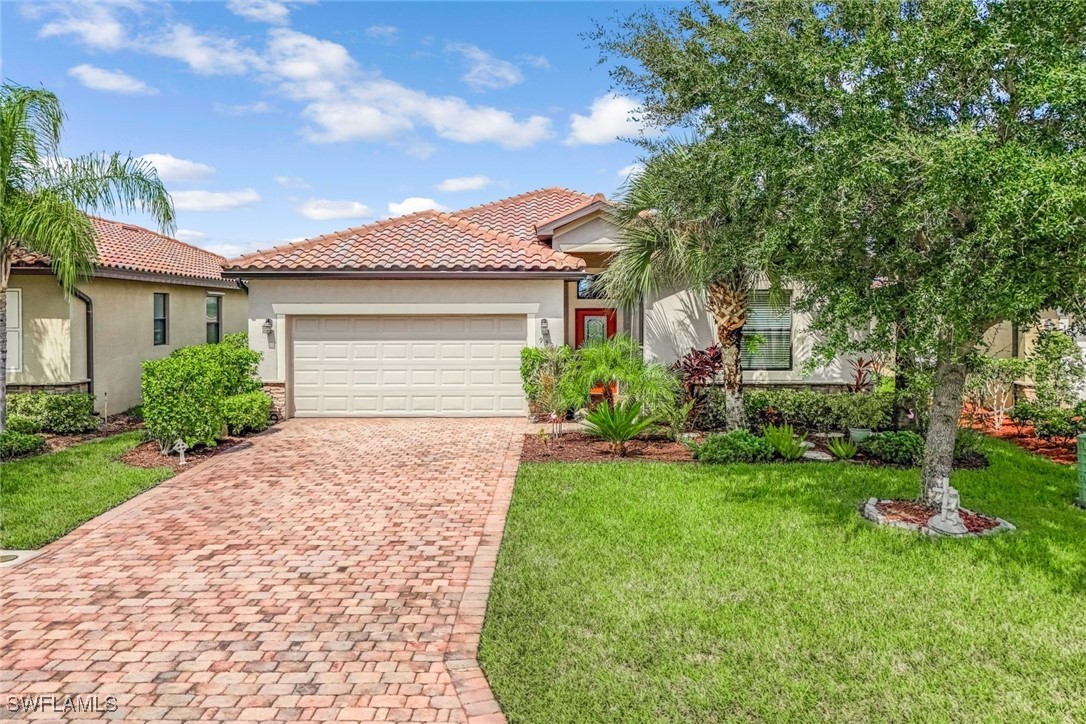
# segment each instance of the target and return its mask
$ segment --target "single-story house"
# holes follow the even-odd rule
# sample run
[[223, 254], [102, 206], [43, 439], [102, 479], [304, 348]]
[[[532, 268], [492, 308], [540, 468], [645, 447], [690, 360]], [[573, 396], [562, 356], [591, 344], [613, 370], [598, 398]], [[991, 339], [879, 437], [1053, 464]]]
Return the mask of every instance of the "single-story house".
[[[453, 212], [424, 211], [249, 254], [226, 262], [224, 276], [242, 281], [249, 289], [249, 344], [264, 355], [259, 371], [283, 416], [523, 416], [527, 409], [518, 369], [521, 348], [548, 343], [576, 345], [624, 331], [643, 343], [647, 358], [669, 363], [692, 347], [706, 348], [714, 338], [702, 295], [681, 290], [644, 300], [634, 311], [599, 296], [591, 281], [616, 249], [617, 230], [608, 219], [606, 198], [559, 188], [548, 188]], [[852, 377], [846, 360], [805, 375], [803, 366], [814, 343], [803, 314], [769, 308], [764, 293], [756, 294], [748, 327], [766, 339], [755, 354], [744, 354], [745, 381], [757, 384], [842, 386]]]
[[225, 334], [246, 330], [247, 304], [245, 293], [236, 280], [222, 277], [223, 257], [138, 226], [92, 217], [98, 254], [93, 276], [79, 283], [73, 295], [67, 297], [50, 269], [49, 259], [39, 254], [17, 253], [13, 260], [7, 295], [7, 328], [8, 352], [6, 376], [8, 391], [94, 392], [98, 411], [119, 412], [140, 403], [141, 362], [166, 356], [178, 347], [218, 340]]

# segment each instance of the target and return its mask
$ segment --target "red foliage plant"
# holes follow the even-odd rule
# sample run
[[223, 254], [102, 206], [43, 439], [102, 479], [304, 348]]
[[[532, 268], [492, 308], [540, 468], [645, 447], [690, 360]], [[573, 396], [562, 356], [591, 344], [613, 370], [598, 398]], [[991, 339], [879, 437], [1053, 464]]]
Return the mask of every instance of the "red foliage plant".
[[722, 353], [720, 346], [715, 342], [703, 350], [692, 348], [675, 362], [672, 369], [680, 376], [680, 381], [687, 399], [695, 399], [698, 387], [709, 384], [721, 370], [723, 366]]

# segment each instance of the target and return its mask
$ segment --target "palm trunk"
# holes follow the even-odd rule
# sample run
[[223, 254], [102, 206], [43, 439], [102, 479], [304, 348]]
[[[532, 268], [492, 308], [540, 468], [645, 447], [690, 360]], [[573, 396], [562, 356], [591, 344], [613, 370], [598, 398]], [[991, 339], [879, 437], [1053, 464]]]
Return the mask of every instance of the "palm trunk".
[[10, 258], [7, 254], [0, 254], [0, 433], [6, 428], [6, 387], [8, 342], [7, 337], [7, 303], [6, 294], [9, 282]]
[[747, 421], [743, 399], [743, 375], [741, 365], [741, 352], [742, 336], [748, 309], [748, 297], [746, 289], [737, 288], [727, 281], [721, 279], [709, 286], [707, 296], [707, 307], [714, 320], [718, 340], [722, 353], [722, 390], [726, 405], [725, 420], [728, 430], [747, 428]]
[[956, 355], [949, 359], [940, 355], [935, 367], [933, 401], [926, 439], [921, 481], [921, 501], [937, 507], [941, 502], [940, 493], [944, 486], [948, 485], [953, 462], [955, 444], [964, 395], [966, 364]]

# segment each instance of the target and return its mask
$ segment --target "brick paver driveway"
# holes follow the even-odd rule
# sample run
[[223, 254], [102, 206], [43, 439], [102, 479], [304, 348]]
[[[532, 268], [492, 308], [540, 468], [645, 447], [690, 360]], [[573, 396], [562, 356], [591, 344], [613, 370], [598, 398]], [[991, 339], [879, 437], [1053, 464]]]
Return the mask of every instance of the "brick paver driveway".
[[406, 720], [427, 721], [502, 720], [474, 657], [487, 593], [525, 426], [522, 419], [429, 420], [292, 420], [236, 450], [177, 477], [54, 543], [43, 556], [0, 574], [0, 613], [3, 630], [3, 718], [8, 717], [9, 696], [82, 695], [82, 702], [116, 696], [117, 711], [103, 715], [133, 721], [184, 720]]

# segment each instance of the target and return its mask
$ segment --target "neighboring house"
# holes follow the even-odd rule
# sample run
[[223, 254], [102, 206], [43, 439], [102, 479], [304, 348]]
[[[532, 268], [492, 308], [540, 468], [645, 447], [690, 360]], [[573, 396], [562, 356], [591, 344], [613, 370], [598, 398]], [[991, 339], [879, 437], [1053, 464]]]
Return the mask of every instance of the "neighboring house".
[[177, 347], [219, 340], [225, 334], [246, 330], [247, 301], [237, 282], [222, 278], [223, 257], [137, 226], [92, 217], [98, 253], [93, 277], [78, 284], [75, 294], [66, 296], [51, 271], [48, 258], [27, 252], [14, 257], [7, 295], [8, 391], [94, 392], [98, 411], [118, 412], [140, 403], [141, 362], [166, 356]]
[[[647, 300], [630, 312], [598, 295], [591, 282], [616, 249], [617, 230], [607, 217], [605, 197], [550, 187], [455, 212], [425, 211], [250, 254], [227, 262], [223, 275], [242, 280], [249, 289], [249, 344], [264, 355], [259, 372], [285, 416], [465, 416], [524, 415], [527, 409], [518, 369], [521, 348], [546, 343], [575, 345], [625, 332], [643, 342], [647, 358], [670, 363], [691, 347], [706, 347], [714, 338], [702, 296], [682, 291]], [[745, 354], [746, 380], [750, 383], [843, 385], [851, 373], [840, 364], [806, 375], [802, 368], [812, 344], [804, 316], [767, 307], [764, 295], [756, 295], [750, 326], [766, 339], [756, 355]]]

